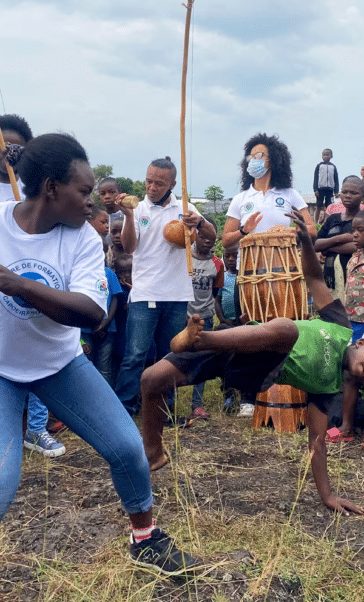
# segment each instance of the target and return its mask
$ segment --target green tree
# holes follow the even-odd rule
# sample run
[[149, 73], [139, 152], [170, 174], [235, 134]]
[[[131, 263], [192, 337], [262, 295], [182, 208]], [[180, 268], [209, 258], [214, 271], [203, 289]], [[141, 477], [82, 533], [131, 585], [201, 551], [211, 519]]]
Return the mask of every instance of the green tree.
[[146, 193], [145, 182], [139, 181], [138, 180], [133, 183], [133, 195], [137, 196], [140, 202], [144, 199]]
[[121, 192], [129, 195], [133, 195], [133, 182], [130, 178], [120, 177], [116, 177], [115, 179], [117, 182]]
[[97, 186], [100, 181], [105, 178], [114, 176], [113, 175], [113, 166], [107, 165], [97, 165], [97, 166], [93, 168], [94, 176], [95, 174], [96, 186]]
[[208, 187], [205, 191], [205, 198], [213, 202], [214, 206], [214, 211], [215, 215], [217, 213], [216, 208], [216, 202], [218, 201], [222, 201], [224, 198], [224, 193], [222, 189], [220, 187], [212, 185]]

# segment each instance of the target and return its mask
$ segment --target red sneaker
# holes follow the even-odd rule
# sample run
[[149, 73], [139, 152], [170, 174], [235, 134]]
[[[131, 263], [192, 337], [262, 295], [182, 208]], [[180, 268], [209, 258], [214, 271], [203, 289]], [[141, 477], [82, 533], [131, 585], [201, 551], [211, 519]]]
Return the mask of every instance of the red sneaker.
[[191, 420], [192, 419], [196, 419], [209, 420], [210, 418], [210, 413], [206, 411], [203, 407], [197, 407], [193, 409], [190, 415]]

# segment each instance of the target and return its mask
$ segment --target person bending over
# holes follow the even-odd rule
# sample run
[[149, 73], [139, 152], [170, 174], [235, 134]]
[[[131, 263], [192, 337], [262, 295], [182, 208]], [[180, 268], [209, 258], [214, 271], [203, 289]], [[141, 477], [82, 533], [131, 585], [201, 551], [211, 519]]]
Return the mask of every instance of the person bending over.
[[277, 318], [265, 324], [240, 326], [212, 332], [203, 331], [203, 322], [197, 314], [190, 319], [186, 328], [170, 342], [172, 352], [154, 366], [147, 369], [142, 377], [143, 413], [143, 435], [145, 448], [151, 470], [160, 469], [168, 460], [162, 444], [163, 418], [163, 394], [169, 387], [190, 385], [219, 376], [224, 379], [225, 385], [254, 393], [267, 390], [273, 383], [289, 384], [307, 392], [309, 437], [309, 446], [312, 453], [312, 466], [315, 482], [322, 501], [329, 509], [364, 514], [364, 510], [345, 499], [336, 496], [331, 492], [327, 468], [325, 436], [328, 422], [327, 412], [334, 395], [341, 390], [344, 372], [349, 374], [356, 382], [364, 382], [364, 341], [358, 341], [353, 345], [348, 346], [352, 333], [345, 309], [339, 300], [334, 300], [325, 283], [303, 216], [295, 208], [290, 216], [296, 223], [302, 244], [302, 260], [303, 272], [317, 308], [320, 318], [309, 321], [294, 321], [284, 318]]

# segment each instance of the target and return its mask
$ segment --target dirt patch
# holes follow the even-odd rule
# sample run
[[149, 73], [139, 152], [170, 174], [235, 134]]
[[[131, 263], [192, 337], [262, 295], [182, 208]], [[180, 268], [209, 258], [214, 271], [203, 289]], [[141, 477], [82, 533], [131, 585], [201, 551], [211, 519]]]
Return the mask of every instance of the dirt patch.
[[[65, 431], [60, 437], [66, 446], [66, 456], [50, 461], [26, 452], [22, 479], [18, 494], [3, 524], [7, 543], [4, 566], [0, 568], [0, 602], [23, 602], [47, 600], [44, 581], [40, 577], [42, 562], [60, 562], [75, 565], [90, 565], [99, 560], [100, 551], [117, 540], [121, 558], [127, 559], [129, 524], [113, 487], [106, 463], [88, 446], [73, 434]], [[197, 523], [205, 516], [223, 515], [233, 528], [235, 519], [277, 516], [283, 525], [291, 513], [296, 499], [300, 481], [307, 465], [307, 443], [304, 435], [278, 435], [269, 429], [254, 430], [247, 427], [248, 422], [237, 419], [217, 416], [208, 423], [196, 423], [189, 430], [165, 433], [173, 463], [152, 476], [158, 524], [169, 530], [179, 524], [183, 526], [185, 519], [179, 508], [185, 504], [196, 509]], [[228, 562], [226, 567], [215, 569], [206, 578], [196, 582], [192, 592], [188, 585], [164, 580], [155, 584], [153, 596], [147, 599], [209, 601], [222, 600], [235, 601], [251, 599], [248, 594], [249, 570], [244, 569], [253, 557], [243, 548], [228, 553], [219, 550], [217, 541], [215, 551], [203, 557], [208, 567], [223, 558]], [[361, 517], [341, 518], [339, 524], [330, 512], [320, 504], [310, 470], [301, 488], [291, 522], [315, 539], [325, 535], [334, 539], [337, 547], [344, 545], [357, 552], [356, 560], [364, 565]], [[358, 466], [363, 464], [363, 450], [358, 443], [346, 447], [341, 456], [345, 457], [345, 475], [340, 484], [342, 494], [358, 502]], [[267, 597], [261, 596], [258, 591], [254, 600], [301, 602], [304, 598], [299, 578], [274, 575], [270, 583]], [[340, 452], [334, 449], [330, 452], [329, 469], [334, 472]], [[200, 532], [208, 537], [208, 524]], [[61, 597], [54, 600], [68, 600]]]

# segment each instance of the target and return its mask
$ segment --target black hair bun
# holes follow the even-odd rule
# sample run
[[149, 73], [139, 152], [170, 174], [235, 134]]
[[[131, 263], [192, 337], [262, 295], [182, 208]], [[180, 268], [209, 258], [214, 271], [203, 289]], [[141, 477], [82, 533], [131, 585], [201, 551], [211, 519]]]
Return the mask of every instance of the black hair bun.
[[171, 158], [168, 156], [166, 156], [165, 159], [166, 160], [171, 162]]

